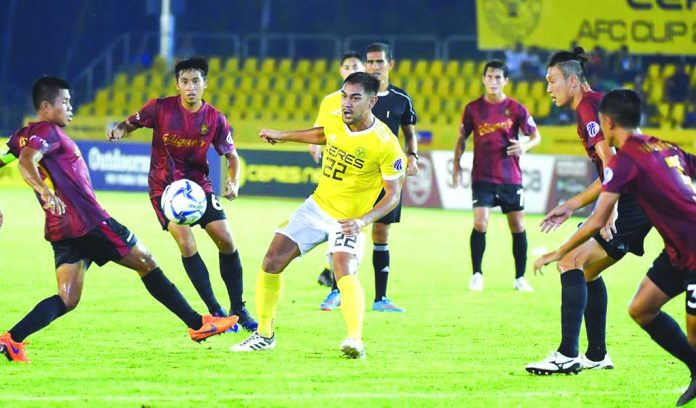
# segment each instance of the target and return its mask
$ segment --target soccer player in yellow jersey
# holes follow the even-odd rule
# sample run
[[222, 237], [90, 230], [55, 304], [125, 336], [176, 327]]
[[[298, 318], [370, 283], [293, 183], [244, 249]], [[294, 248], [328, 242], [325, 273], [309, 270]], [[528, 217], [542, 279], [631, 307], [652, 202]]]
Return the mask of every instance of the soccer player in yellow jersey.
[[[342, 115], [341, 108], [341, 91], [340, 89], [325, 96], [320, 105], [318, 114], [313, 127], [322, 127], [329, 117], [339, 117]], [[347, 76], [355, 72], [364, 72], [365, 68], [362, 60], [360, 54], [355, 51], [348, 51], [342, 55], [339, 71], [342, 79], [345, 80]], [[328, 264], [318, 277], [318, 283], [322, 285], [331, 287], [333, 284], [333, 275]], [[318, 145], [309, 144], [308, 149], [310, 154], [316, 163], [321, 162], [322, 147]]]
[[[347, 336], [339, 348], [347, 358], [364, 358], [362, 338], [363, 317], [365, 309], [365, 294], [356, 276], [365, 238], [363, 229], [392, 210], [399, 203], [405, 167], [406, 157], [390, 129], [373, 115], [371, 110], [377, 100], [379, 81], [367, 73], [358, 72], [350, 75], [344, 81], [341, 103], [342, 115], [312, 129], [296, 131], [261, 130], [260, 137], [271, 144], [288, 141], [326, 145], [322, 166], [322, 176], [315, 191], [276, 233], [265, 256], [257, 279], [256, 302], [259, 325], [257, 331], [245, 341], [231, 347], [234, 352], [257, 351], [274, 348], [276, 343], [272, 325], [282, 291], [282, 272], [293, 259], [328, 241], [328, 254], [342, 297], [341, 309], [347, 326]], [[382, 188], [385, 192], [384, 197], [375, 204]]]

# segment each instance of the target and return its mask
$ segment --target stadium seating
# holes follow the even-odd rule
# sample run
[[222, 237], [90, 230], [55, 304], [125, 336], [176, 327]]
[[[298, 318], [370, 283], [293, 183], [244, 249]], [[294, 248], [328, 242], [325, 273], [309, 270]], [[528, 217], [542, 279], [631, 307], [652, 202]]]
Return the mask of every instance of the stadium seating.
[[[295, 61], [288, 58], [275, 59], [271, 58], [260, 59], [214, 56], [209, 59], [210, 66], [209, 85], [206, 94], [207, 100], [232, 117], [269, 120], [302, 119], [313, 120], [322, 97], [340, 87], [340, 78], [337, 72], [338, 61], [322, 59], [315, 60], [303, 59]], [[420, 123], [454, 124], [460, 120], [461, 110], [467, 102], [479, 97], [483, 92], [480, 74], [486, 61], [468, 60], [449, 60], [404, 59], [398, 61], [392, 74], [392, 83], [409, 91], [420, 116]], [[174, 94], [175, 81], [172, 74], [164, 70], [162, 64], [156, 64], [148, 70], [130, 74], [123, 72], [116, 74], [111, 85], [98, 90], [93, 101], [82, 104], [79, 109], [81, 114], [121, 117], [136, 110], [150, 98]], [[676, 65], [651, 63], [647, 68], [642, 88], [649, 103], [656, 107], [657, 122], [666, 127], [679, 127], [685, 118], [685, 104], [670, 104], [664, 101], [664, 79], [675, 71]], [[507, 87], [507, 93], [527, 106], [536, 119], [543, 122], [551, 112], [551, 103], [546, 92], [546, 84], [542, 77], [534, 81], [516, 81]], [[692, 86], [696, 86], [696, 69], [687, 66]], [[624, 86], [634, 87], [630, 82]]]

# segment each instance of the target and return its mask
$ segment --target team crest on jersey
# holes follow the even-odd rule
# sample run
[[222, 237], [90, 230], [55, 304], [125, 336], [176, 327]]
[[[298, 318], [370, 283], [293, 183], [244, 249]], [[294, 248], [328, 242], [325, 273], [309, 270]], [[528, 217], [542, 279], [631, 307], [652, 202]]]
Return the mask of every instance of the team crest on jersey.
[[603, 172], [604, 176], [602, 183], [604, 185], [605, 185], [610, 182], [613, 178], [613, 171], [610, 167], [606, 167]]
[[590, 138], [595, 137], [600, 131], [600, 127], [598, 123], [593, 121], [588, 123], [587, 122], [586, 129]]
[[398, 158], [393, 164], [393, 166], [394, 170], [399, 171], [399, 172], [403, 170], [403, 160], [400, 158]]
[[485, 22], [490, 30], [509, 43], [513, 43], [524, 39], [529, 35], [538, 27], [543, 5], [543, 0], [487, 0], [479, 3], [482, 4], [485, 17]]
[[200, 128], [200, 131], [202, 135], [206, 135], [209, 131], [209, 126], [206, 124], [202, 124]]
[[355, 156], [358, 158], [363, 159], [365, 158], [367, 154], [366, 149], [365, 149], [362, 147], [357, 147], [355, 151]]

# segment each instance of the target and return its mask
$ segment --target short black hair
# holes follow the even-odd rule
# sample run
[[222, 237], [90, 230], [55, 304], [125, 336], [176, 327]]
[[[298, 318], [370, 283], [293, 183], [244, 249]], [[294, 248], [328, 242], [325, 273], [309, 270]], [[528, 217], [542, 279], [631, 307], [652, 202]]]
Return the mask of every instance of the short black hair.
[[368, 95], [373, 96], [377, 94], [379, 90], [380, 82], [376, 77], [370, 74], [363, 72], [356, 72], [351, 74], [344, 80], [344, 84], [346, 83], [357, 84], [361, 84]]
[[350, 50], [352, 51], [346, 51], [342, 56], [340, 62], [341, 66], [348, 59], [355, 58], [363, 62], [363, 59], [361, 55], [356, 51]]
[[389, 61], [393, 60], [393, 57], [390, 46], [384, 43], [382, 43], [377, 42], [369, 45], [366, 49], [366, 53], [375, 52], [384, 52], [387, 59]]
[[195, 70], [199, 71], [204, 79], [207, 77], [208, 71], [208, 63], [206, 59], [200, 56], [196, 56], [183, 60], [179, 61], [175, 66], [175, 74], [177, 81], [182, 71]]
[[583, 48], [578, 46], [574, 48], [572, 52], [562, 51], [553, 54], [548, 64], [548, 68], [557, 66], [562, 73], [564, 78], [566, 79], [575, 74], [580, 82], [587, 82], [587, 78], [584, 64], [588, 60], [588, 56]]
[[642, 102], [639, 95], [635, 91], [628, 89], [616, 89], [605, 94], [601, 101], [599, 108], [599, 112], [609, 117], [621, 127], [627, 129], [634, 129], [640, 127], [641, 115], [641, 110]]
[[38, 112], [41, 102], [46, 101], [53, 104], [60, 91], [65, 89], [66, 90], [70, 89], [70, 85], [64, 80], [58, 77], [44, 76], [35, 81], [32, 90], [32, 98], [34, 107]]
[[485, 64], [484, 69], [482, 74], [484, 77], [486, 73], [488, 69], [488, 68], [497, 69], [499, 69], [503, 71], [504, 78], [508, 78], [509, 72], [509, 70], [506, 64], [499, 60], [490, 60]]

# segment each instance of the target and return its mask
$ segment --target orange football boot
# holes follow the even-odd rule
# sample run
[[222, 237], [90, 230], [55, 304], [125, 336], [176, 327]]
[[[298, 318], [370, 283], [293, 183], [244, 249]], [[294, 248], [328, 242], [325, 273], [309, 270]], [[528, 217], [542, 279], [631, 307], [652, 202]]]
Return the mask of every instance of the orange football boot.
[[189, 328], [189, 334], [192, 340], [199, 342], [203, 341], [209, 337], [223, 333], [234, 326], [237, 322], [239, 318], [235, 315], [224, 317], [218, 317], [209, 314], [202, 316], [202, 324], [201, 329], [195, 330]]
[[30, 361], [26, 356], [24, 348], [25, 344], [20, 342], [13, 341], [9, 332], [4, 332], [0, 337], [0, 353], [4, 354], [10, 361], [17, 362], [29, 363]]

